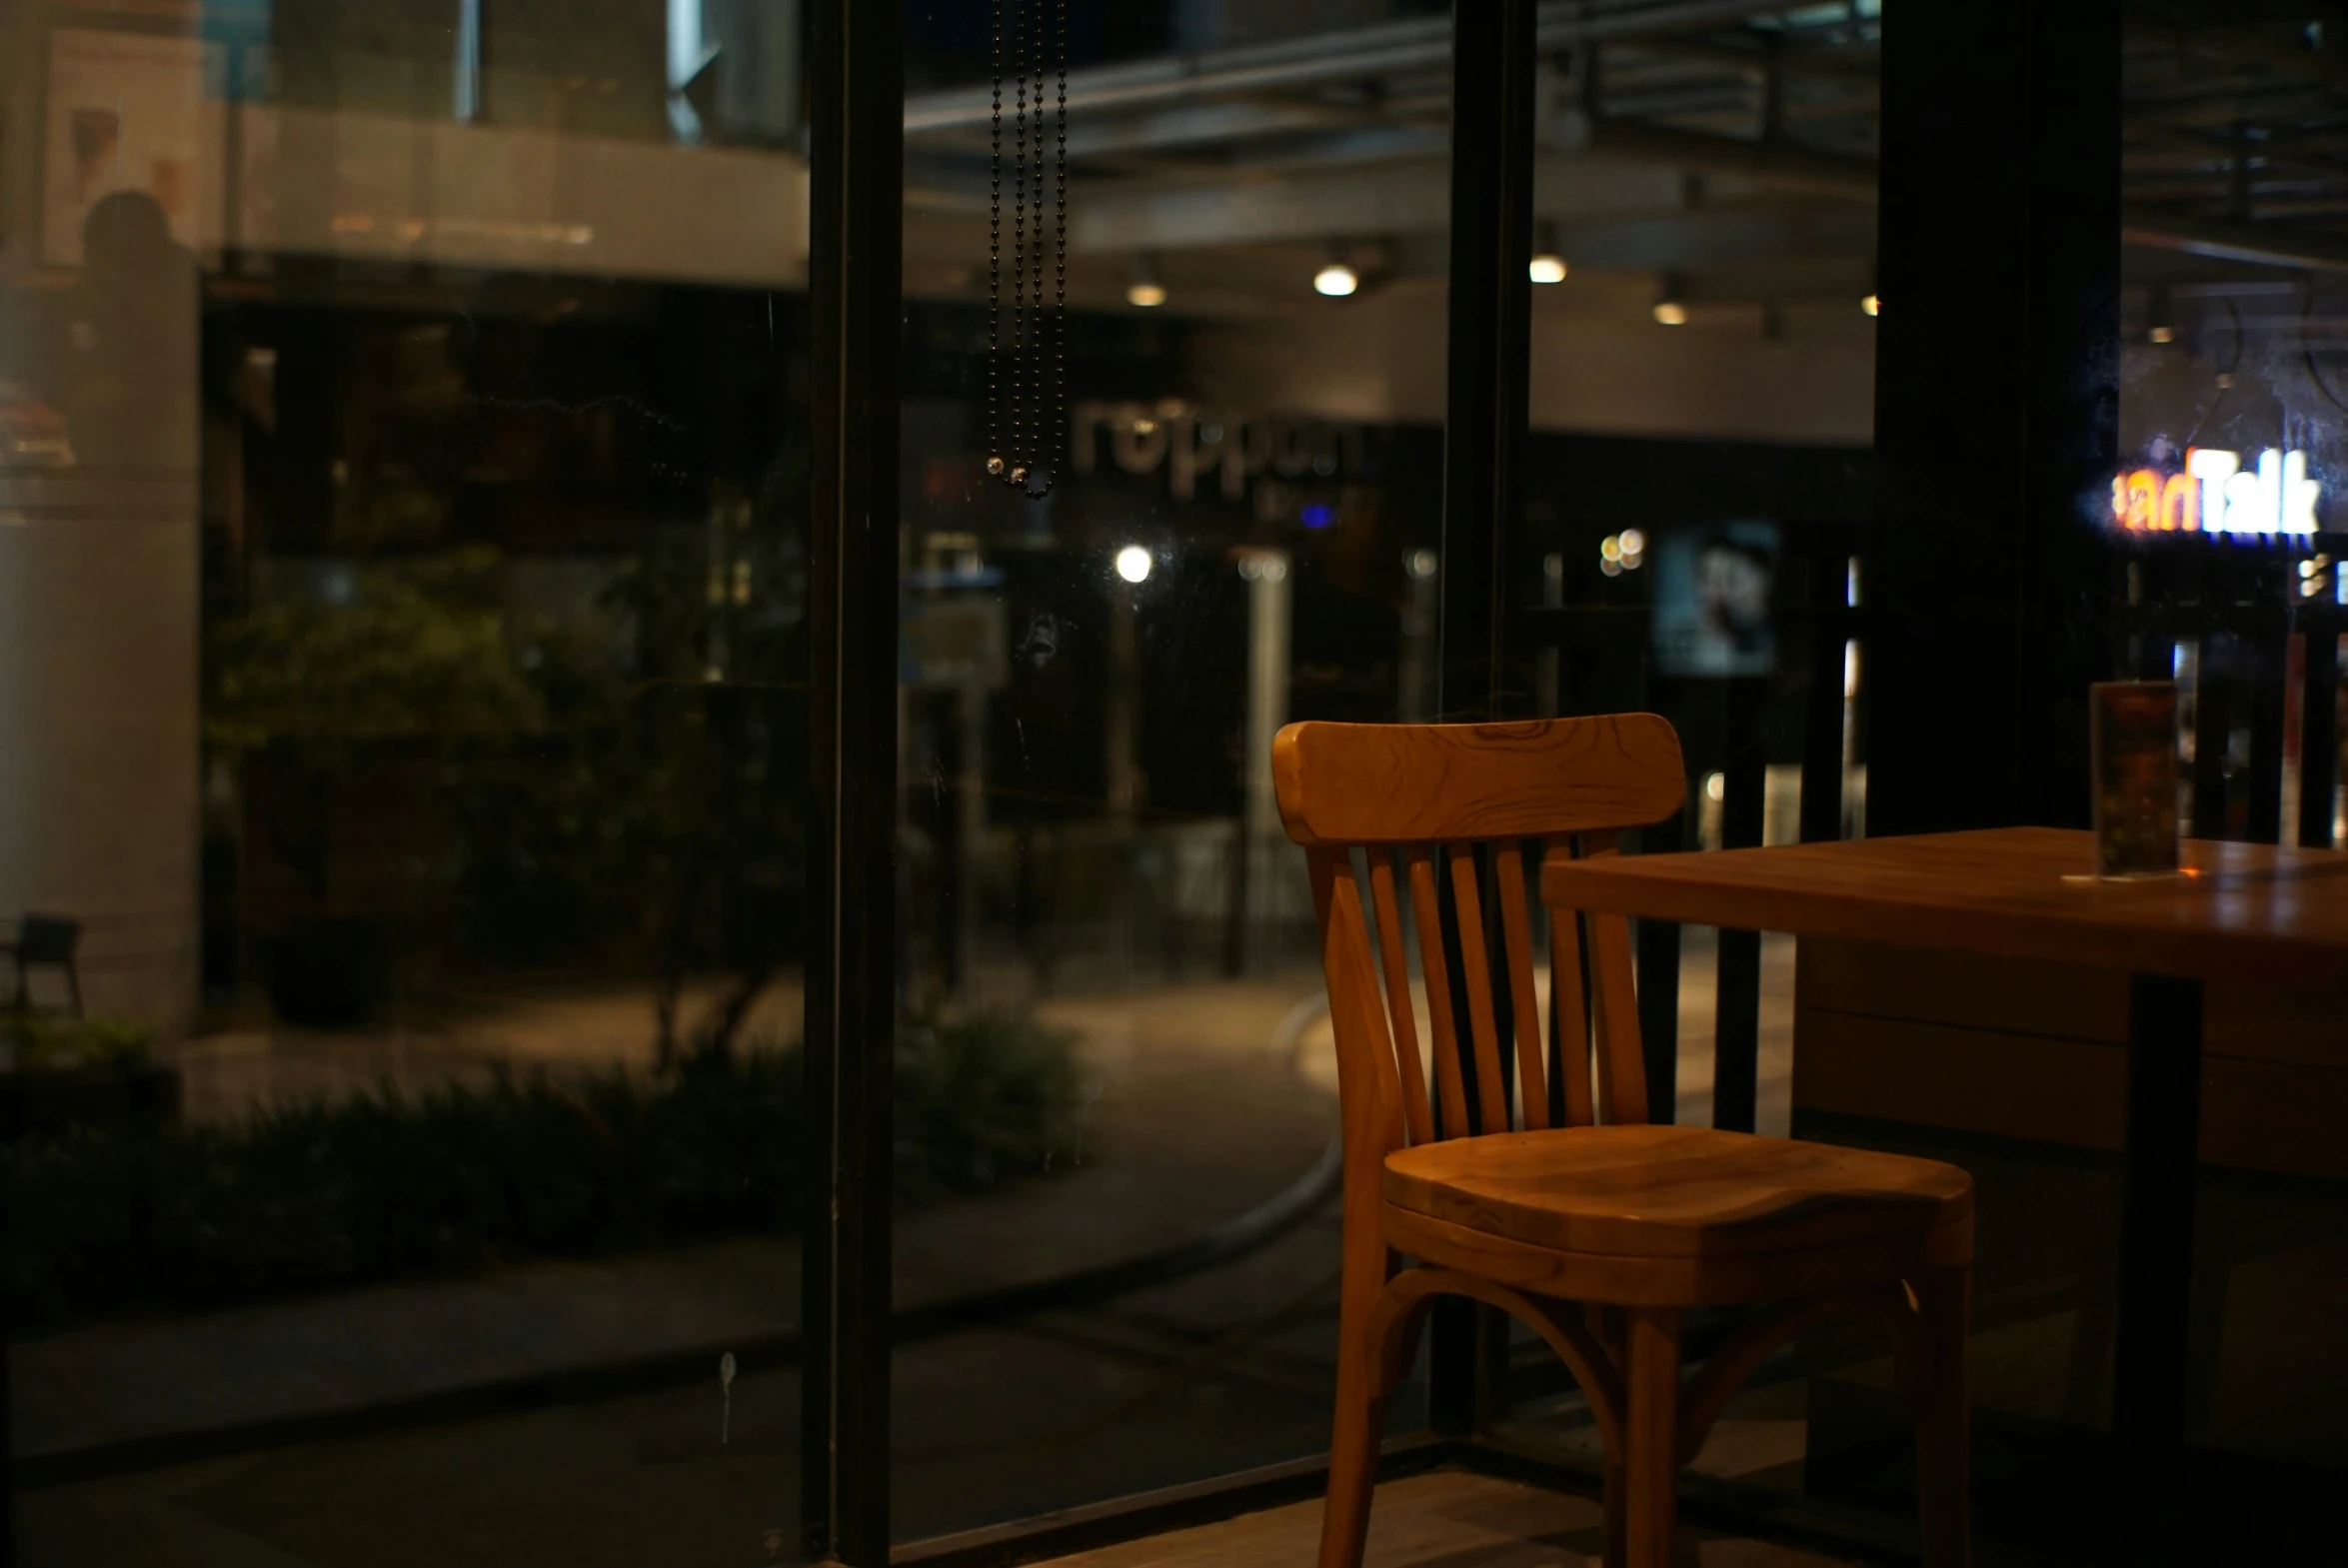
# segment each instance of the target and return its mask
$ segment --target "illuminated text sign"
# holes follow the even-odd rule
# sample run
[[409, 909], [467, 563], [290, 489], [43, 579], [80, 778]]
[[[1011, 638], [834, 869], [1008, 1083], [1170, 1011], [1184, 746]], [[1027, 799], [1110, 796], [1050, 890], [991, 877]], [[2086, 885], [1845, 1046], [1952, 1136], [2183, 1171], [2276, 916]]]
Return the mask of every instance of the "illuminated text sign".
[[2191, 447], [2182, 473], [2143, 468], [2114, 477], [2111, 505], [2117, 525], [2132, 533], [2198, 532], [2236, 536], [2312, 536], [2317, 530], [2316, 508], [2321, 486], [2308, 476], [2305, 452], [2266, 450], [2246, 469], [2235, 452]]

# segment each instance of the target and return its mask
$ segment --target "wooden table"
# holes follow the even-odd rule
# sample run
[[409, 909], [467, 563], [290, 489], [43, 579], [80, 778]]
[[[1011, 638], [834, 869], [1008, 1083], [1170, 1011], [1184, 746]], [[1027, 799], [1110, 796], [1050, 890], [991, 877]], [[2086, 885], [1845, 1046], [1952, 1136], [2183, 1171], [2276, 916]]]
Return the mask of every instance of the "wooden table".
[[1541, 893], [1549, 905], [1681, 922], [2072, 962], [2130, 972], [2127, 1125], [2113, 1386], [2119, 1561], [2172, 1560], [2184, 1544], [2177, 1528], [2190, 1297], [2204, 981], [2220, 977], [2294, 988], [2335, 986], [2348, 979], [2348, 853], [2202, 841], [2185, 844], [2186, 876], [2108, 883], [2092, 879], [2092, 835], [2079, 830], [2013, 828], [1724, 851], [1601, 858], [1546, 866]]

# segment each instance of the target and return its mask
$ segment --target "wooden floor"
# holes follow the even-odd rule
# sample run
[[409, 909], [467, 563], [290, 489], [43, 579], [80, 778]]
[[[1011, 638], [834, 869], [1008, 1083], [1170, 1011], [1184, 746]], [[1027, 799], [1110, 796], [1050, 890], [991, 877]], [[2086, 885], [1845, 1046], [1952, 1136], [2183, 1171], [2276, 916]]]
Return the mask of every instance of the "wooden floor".
[[[1577, 1568], [1600, 1562], [1600, 1516], [1596, 1502], [1463, 1472], [1445, 1471], [1387, 1482], [1376, 1493], [1365, 1568]], [[1304, 1568], [1313, 1561], [1321, 1506], [1318, 1499], [1060, 1559], [1047, 1568]], [[1680, 1568], [1837, 1568], [1836, 1560], [1767, 1544], [1717, 1536], [1681, 1526]]]

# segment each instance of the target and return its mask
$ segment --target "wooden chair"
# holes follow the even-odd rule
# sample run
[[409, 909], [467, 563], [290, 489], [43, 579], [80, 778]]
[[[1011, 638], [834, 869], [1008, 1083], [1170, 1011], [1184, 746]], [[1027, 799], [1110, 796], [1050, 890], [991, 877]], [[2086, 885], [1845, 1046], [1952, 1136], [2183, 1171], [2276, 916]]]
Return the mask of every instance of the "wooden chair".
[[[1408, 1373], [1429, 1299], [1451, 1293], [1496, 1305], [1533, 1328], [1566, 1364], [1589, 1404], [1606, 1453], [1607, 1565], [1670, 1568], [1676, 1479], [1736, 1389], [1770, 1352], [1804, 1327], [1845, 1312], [1871, 1313], [1888, 1326], [1917, 1433], [1926, 1568], [1956, 1568], [1968, 1560], [1966, 1362], [1972, 1228], [1970, 1177], [1938, 1162], [1704, 1128], [1649, 1125], [1627, 924], [1620, 916], [1552, 914], [1548, 923], [1549, 1013], [1538, 1008], [1525, 843], [1547, 856], [1614, 854], [1615, 830], [1662, 821], [1682, 806], [1684, 778], [1676, 735], [1660, 717], [1630, 716], [1447, 727], [1291, 724], [1274, 743], [1276, 796], [1290, 837], [1307, 848], [1337, 1052], [1344, 1147], [1341, 1342], [1320, 1568], [1357, 1568], [1363, 1551], [1385, 1399]], [[1757, 1310], [1683, 1386], [1680, 1329], [1685, 1308], [1748, 1303]], [[1417, 936], [1435, 1084], [1430, 1104], [1403, 933], [1404, 896]], [[1487, 921], [1496, 905], [1505, 990], [1495, 995]], [[1464, 996], [1468, 1065], [1463, 1067], [1456, 996]], [[1448, 919], [1459, 973], [1436, 934]]]

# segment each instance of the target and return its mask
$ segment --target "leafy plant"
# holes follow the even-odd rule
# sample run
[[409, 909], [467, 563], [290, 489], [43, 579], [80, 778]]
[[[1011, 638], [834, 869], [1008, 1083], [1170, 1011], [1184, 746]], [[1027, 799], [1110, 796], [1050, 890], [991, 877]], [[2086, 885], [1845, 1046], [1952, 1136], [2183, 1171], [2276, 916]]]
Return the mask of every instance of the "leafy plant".
[[[86, 1129], [0, 1148], [0, 1175], [11, 1219], [0, 1266], [19, 1329], [142, 1310], [186, 1310], [484, 1267], [529, 1257], [586, 1256], [720, 1235], [787, 1234], [799, 1224], [806, 1129], [801, 1048], [763, 1044], [698, 1056], [654, 1077], [612, 1071], [573, 1078], [505, 1073], [483, 1088], [451, 1086], [413, 1097], [388, 1088], [344, 1102], [267, 1111], [231, 1125], [103, 1132]], [[1024, 1019], [981, 1017], [909, 1030], [898, 1051], [898, 1188], [906, 1201], [985, 1189], [1000, 1181], [1076, 1162], [1082, 1082], [1070, 1038]]]
[[273, 811], [264, 819], [269, 841], [321, 903], [329, 896], [334, 810], [344, 784], [386, 746], [512, 740], [541, 726], [544, 705], [518, 665], [497, 593], [495, 551], [470, 549], [388, 565], [353, 567], [347, 591], [329, 598], [273, 605], [214, 622], [208, 637], [203, 736], [214, 751], [237, 759], [267, 758], [292, 776], [300, 808]]
[[17, 1070], [35, 1072], [87, 1069], [130, 1071], [149, 1064], [155, 1037], [151, 1026], [141, 1020], [98, 1016], [76, 1018], [20, 1010], [0, 1015], [0, 1039], [9, 1047]]

